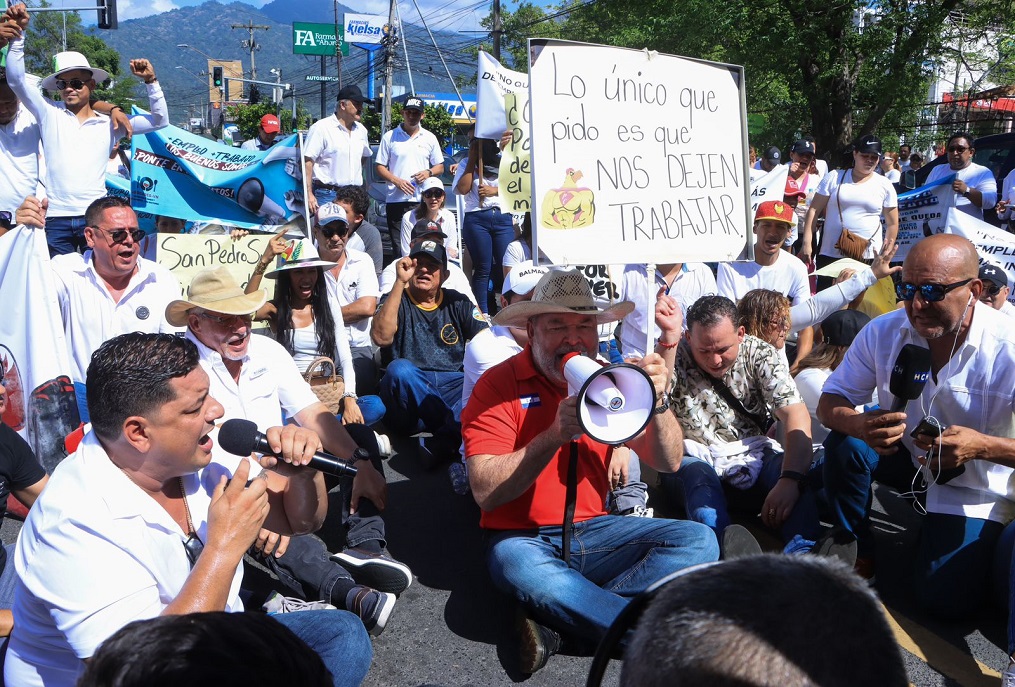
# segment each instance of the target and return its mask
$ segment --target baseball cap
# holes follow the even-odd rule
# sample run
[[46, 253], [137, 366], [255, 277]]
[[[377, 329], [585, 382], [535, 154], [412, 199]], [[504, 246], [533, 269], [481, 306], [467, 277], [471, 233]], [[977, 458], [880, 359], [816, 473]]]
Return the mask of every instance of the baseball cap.
[[415, 257], [421, 255], [426, 255], [430, 257], [446, 268], [447, 264], [447, 254], [444, 246], [440, 243], [434, 240], [424, 240], [410, 250], [409, 257]]
[[780, 164], [782, 156], [778, 147], [773, 146], [766, 149], [763, 155], [764, 159], [771, 164]]
[[340, 90], [337, 96], [337, 101], [345, 100], [349, 100], [362, 103], [366, 100], [362, 93], [361, 89], [355, 85], [347, 85]]
[[280, 123], [278, 118], [274, 115], [270, 114], [266, 114], [261, 118], [260, 123], [261, 128], [267, 133], [278, 133], [280, 130]]
[[316, 215], [316, 222], [318, 226], [324, 226], [333, 222], [340, 221], [348, 225], [347, 215], [344, 208], [340, 205], [336, 203], [325, 203], [320, 206]]
[[419, 189], [420, 193], [435, 189], [445, 192], [444, 185], [440, 178], [431, 176], [424, 180]]
[[431, 220], [423, 219], [416, 222], [413, 226], [411, 230], [410, 240], [414, 240], [426, 236], [438, 235], [446, 239], [447, 235], [443, 232], [442, 228], [438, 223]]
[[754, 221], [773, 220], [789, 224], [796, 224], [796, 218], [793, 208], [787, 204], [781, 201], [765, 201], [759, 205], [756, 212]]
[[1006, 273], [998, 267], [990, 264], [985, 264], [980, 267], [978, 278], [985, 281], [989, 281], [999, 287], [1005, 287], [1009, 285]]
[[813, 142], [805, 139], [799, 139], [792, 144], [790, 151], [792, 153], [806, 153], [815, 154], [815, 147]]
[[859, 332], [871, 319], [868, 315], [857, 310], [848, 309], [837, 311], [828, 316], [821, 324], [821, 328], [824, 342], [831, 345], [844, 346], [849, 346]]
[[410, 109], [417, 110], [423, 113], [424, 109], [424, 104], [421, 98], [415, 96], [411, 96], [407, 98], [402, 108], [404, 110], [408, 110]]
[[882, 142], [876, 137], [872, 135], [858, 137], [853, 143], [854, 151], [863, 154], [876, 154], [880, 155], [882, 152]]
[[550, 268], [536, 265], [530, 260], [519, 263], [512, 267], [508, 274], [504, 279], [502, 293], [510, 292], [519, 295], [526, 295], [532, 291], [543, 275], [548, 272]]

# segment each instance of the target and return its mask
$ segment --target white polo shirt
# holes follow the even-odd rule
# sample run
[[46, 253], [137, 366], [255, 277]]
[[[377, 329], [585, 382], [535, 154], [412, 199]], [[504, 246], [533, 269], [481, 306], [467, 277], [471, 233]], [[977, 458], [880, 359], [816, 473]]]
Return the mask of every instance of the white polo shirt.
[[366, 127], [359, 122], [355, 122], [352, 130], [347, 129], [334, 114], [312, 124], [304, 141], [303, 156], [314, 161], [313, 179], [321, 183], [331, 185], [352, 185], [361, 186], [363, 182], [363, 159], [372, 156]]
[[[44, 181], [49, 199], [48, 217], [82, 217], [91, 202], [105, 195], [105, 174], [111, 148], [121, 134], [115, 130], [112, 120], [108, 116], [97, 113], [83, 123], [61, 103], [47, 100], [37, 88], [27, 85], [24, 63], [24, 37], [10, 42], [7, 64], [7, 76], [10, 87], [39, 123], [46, 159]], [[168, 111], [159, 81], [146, 86], [151, 114], [131, 116], [134, 135], [140, 135], [169, 125]]]
[[118, 335], [131, 332], [156, 333], [177, 333], [183, 329], [169, 325], [165, 318], [167, 304], [181, 297], [182, 289], [176, 277], [166, 268], [144, 258], [138, 257], [136, 270], [119, 301], [115, 302], [94, 267], [91, 249], [82, 254], [72, 253], [52, 258], [51, 263], [64, 329], [71, 355], [73, 381], [83, 383], [92, 354], [104, 342]]
[[[958, 425], [995, 437], [1015, 437], [1015, 385], [1011, 372], [1015, 367], [1015, 322], [986, 304], [974, 302], [973, 318], [965, 342], [935, 377], [929, 379], [920, 397], [906, 405], [907, 429], [901, 441], [914, 456], [923, 454], [914, 445], [909, 433], [925, 415], [932, 415], [945, 426]], [[892, 369], [902, 347], [910, 343], [926, 348], [928, 343], [912, 327], [904, 310], [898, 309], [874, 319], [861, 330], [849, 348], [843, 361], [826, 382], [821, 391], [840, 395], [854, 405], [867, 404], [876, 389], [881, 407], [890, 407], [895, 398], [889, 389]], [[927, 511], [985, 519], [1007, 524], [1015, 515], [1015, 470], [984, 460], [967, 461], [964, 474], [943, 485], [932, 484], [927, 494]]]
[[[443, 155], [435, 135], [421, 126], [411, 137], [400, 124], [383, 135], [376, 158], [376, 163], [386, 167], [397, 177], [408, 180], [414, 174], [443, 161]], [[386, 203], [420, 201], [419, 189], [417, 187], [413, 195], [407, 195], [390, 182], [387, 185]]]
[[[372, 258], [368, 254], [346, 247], [346, 262], [340, 272], [337, 280], [330, 270], [325, 271], [329, 297], [336, 300], [342, 308], [363, 297], [380, 297], [380, 292]], [[371, 318], [368, 317], [346, 325], [350, 347], [355, 348], [368, 347], [372, 345], [370, 337]]]
[[933, 168], [925, 181], [925, 185], [930, 185], [934, 182], [954, 174], [969, 187], [979, 190], [983, 196], [982, 207], [978, 207], [967, 198], [957, 193], [954, 197], [954, 205], [956, 209], [982, 220], [983, 216], [983, 209], [991, 209], [996, 205], [998, 197], [998, 191], [996, 179], [990, 169], [970, 161], [968, 166], [960, 170], [953, 170], [949, 164], [938, 165]]
[[776, 291], [786, 296], [794, 306], [811, 298], [807, 269], [803, 262], [786, 251], [780, 251], [774, 264], [769, 266], [764, 266], [752, 261], [723, 262], [718, 265], [716, 280], [718, 293], [736, 302], [748, 292], [755, 289], [767, 289]]
[[[16, 625], [8, 650], [4, 672], [6, 685], [32, 686], [74, 685], [84, 666], [81, 660], [92, 656], [102, 642], [129, 622], [158, 616], [180, 593], [192, 570], [182, 543], [188, 538], [173, 518], [111, 462], [95, 435], [89, 431], [75, 453], [60, 463], [24, 523], [14, 557], [18, 578], [13, 611]], [[195, 529], [204, 543], [208, 541], [207, 515], [211, 497], [221, 475], [232, 476], [228, 468], [213, 461], [201, 471], [184, 477], [188, 505]], [[244, 611], [239, 594], [243, 565], [237, 565], [225, 610], [232, 612]]]
[[635, 302], [635, 309], [624, 318], [621, 330], [621, 347], [624, 358], [644, 358], [647, 339], [647, 322], [650, 312], [652, 317], [653, 337], [657, 342], [661, 332], [654, 322], [654, 311], [657, 294], [660, 288], [667, 288], [667, 294], [679, 301], [683, 315], [701, 296], [717, 293], [716, 281], [710, 269], [704, 263], [684, 263], [678, 275], [669, 287], [660, 271], [655, 272], [655, 286], [649, 289], [646, 265], [627, 265], [620, 281], [620, 293], [618, 299]]
[[[263, 434], [268, 428], [283, 425], [283, 409], [288, 418], [320, 401], [300, 374], [292, 357], [280, 344], [266, 336], [251, 334], [246, 356], [243, 360], [238, 384], [234, 381], [220, 354], [207, 347], [188, 330], [185, 337], [196, 344], [200, 354], [200, 364], [210, 378], [209, 394], [224, 407], [223, 421], [238, 418], [254, 422]], [[243, 457], [225, 452], [218, 443], [216, 432], [213, 456], [224, 465], [235, 467]], [[260, 473], [260, 465], [251, 462], [251, 474]]]
[[36, 120], [23, 105], [19, 105], [15, 117], [6, 125], [0, 125], [0, 177], [6, 181], [0, 185], [0, 211], [9, 211], [13, 214], [26, 197], [36, 194], [39, 177], [40, 131]]

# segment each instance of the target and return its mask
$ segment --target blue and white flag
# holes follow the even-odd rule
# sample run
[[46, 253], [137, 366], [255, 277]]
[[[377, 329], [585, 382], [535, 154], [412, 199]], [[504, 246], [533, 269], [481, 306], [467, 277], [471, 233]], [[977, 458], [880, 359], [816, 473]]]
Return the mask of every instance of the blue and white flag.
[[900, 246], [893, 260], [900, 261], [905, 258], [913, 244], [927, 236], [945, 232], [948, 209], [954, 205], [954, 192], [951, 187], [956, 175], [950, 175], [932, 185], [927, 185], [898, 195], [899, 228], [897, 240]]

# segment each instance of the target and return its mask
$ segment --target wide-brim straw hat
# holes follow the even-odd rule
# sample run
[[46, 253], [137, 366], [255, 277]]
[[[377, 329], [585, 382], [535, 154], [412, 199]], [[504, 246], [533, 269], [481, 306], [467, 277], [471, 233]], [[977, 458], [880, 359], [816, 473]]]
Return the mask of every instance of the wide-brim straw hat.
[[532, 300], [514, 303], [501, 310], [493, 319], [494, 324], [513, 327], [524, 327], [527, 321], [532, 317], [545, 314], [574, 314], [595, 316], [598, 325], [620, 321], [635, 308], [634, 302], [626, 301], [616, 303], [604, 309], [598, 307], [587, 279], [579, 270], [573, 269], [567, 271], [556, 269], [547, 272], [534, 287]]
[[188, 288], [188, 298], [172, 301], [166, 308], [166, 320], [173, 326], [186, 326], [190, 310], [197, 308], [226, 315], [247, 315], [255, 312], [267, 301], [267, 293], [263, 290], [248, 294], [244, 293], [243, 289], [226, 267], [204, 269], [196, 275]]
[[266, 278], [276, 279], [277, 273], [296, 269], [315, 267], [321, 267], [327, 270], [334, 268], [338, 263], [321, 259], [317, 249], [309, 239], [301, 239], [291, 243], [287, 250], [277, 257], [276, 268], [265, 273]]
[[86, 70], [92, 73], [91, 77], [98, 85], [108, 79], [110, 75], [106, 71], [98, 68], [92, 67], [85, 56], [79, 52], [73, 51], [64, 51], [56, 54], [53, 58], [53, 73], [42, 80], [42, 86], [47, 90], [57, 90], [56, 81], [64, 73], [75, 70]]

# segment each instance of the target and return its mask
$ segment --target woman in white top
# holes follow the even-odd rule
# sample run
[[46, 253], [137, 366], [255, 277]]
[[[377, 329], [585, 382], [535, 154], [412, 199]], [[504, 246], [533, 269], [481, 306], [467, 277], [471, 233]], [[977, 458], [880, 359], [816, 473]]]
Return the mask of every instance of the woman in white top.
[[[301, 373], [305, 373], [315, 358], [327, 357], [335, 361], [345, 385], [345, 393], [338, 414], [344, 424], [360, 424], [373, 425], [383, 417], [385, 410], [383, 403], [378, 396], [357, 397], [355, 372], [346, 330], [340, 309], [329, 300], [323, 271], [333, 268], [337, 263], [322, 260], [312, 242], [306, 238], [291, 243], [278, 235], [270, 240], [246, 288], [248, 294], [260, 288], [261, 275], [276, 280], [273, 298], [255, 313], [254, 320], [267, 320], [273, 336], [293, 357]], [[278, 256], [278, 267], [264, 274], [264, 268], [274, 256]], [[331, 375], [331, 369], [319, 371]]]
[[[816, 261], [818, 269], [843, 257], [836, 247], [844, 226], [861, 238], [870, 241], [863, 256], [869, 262], [879, 253], [883, 243], [894, 244], [898, 233], [898, 198], [893, 185], [884, 177], [874, 172], [879, 163], [882, 149], [880, 140], [873, 136], [862, 136], [853, 143], [853, 168], [828, 173], [823, 177], [810, 204], [804, 223], [803, 238], [799, 257], [808, 262], [813, 254], [812, 240], [815, 221], [823, 211], [825, 216], [824, 229]], [[885, 221], [884, 235], [882, 236], [882, 214]]]
[[[503, 274], [505, 278], [513, 267], [526, 261], [533, 261], [532, 254], [532, 239], [531, 214], [527, 211], [523, 217], [519, 238], [509, 243], [503, 255], [502, 262]], [[550, 260], [541, 250], [538, 264], [551, 264]]]
[[459, 242], [457, 221], [454, 214], [445, 208], [446, 196], [443, 184], [439, 177], [430, 177], [424, 181], [421, 187], [421, 202], [416, 208], [405, 213], [402, 218], [400, 230], [400, 242], [401, 256], [406, 257], [409, 252], [412, 228], [417, 221], [425, 219], [435, 222], [439, 225], [446, 236], [444, 244], [450, 259], [459, 262]]
[[880, 166], [881, 172], [886, 179], [893, 184], [899, 182], [901, 178], [901, 173], [897, 159], [897, 153], [889, 151], [885, 153]]

